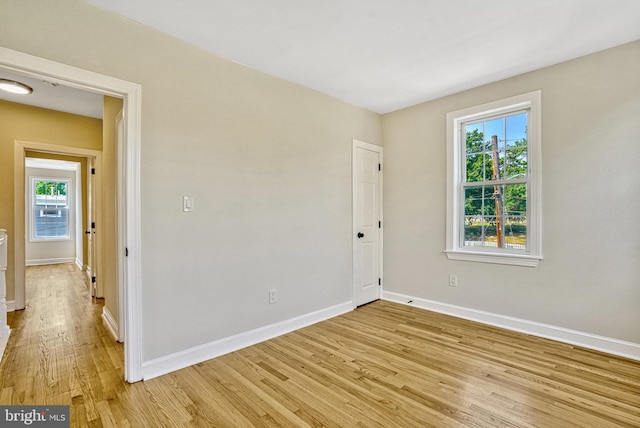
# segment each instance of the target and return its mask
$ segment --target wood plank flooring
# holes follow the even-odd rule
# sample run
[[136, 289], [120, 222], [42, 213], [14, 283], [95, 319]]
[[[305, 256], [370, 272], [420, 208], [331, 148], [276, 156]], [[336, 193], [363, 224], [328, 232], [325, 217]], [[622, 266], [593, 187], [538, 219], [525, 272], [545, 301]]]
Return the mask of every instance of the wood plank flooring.
[[0, 369], [0, 404], [70, 404], [72, 427], [501, 427], [640, 427], [640, 363], [629, 360], [383, 301], [374, 302], [349, 313], [254, 346], [148, 381], [127, 385], [123, 380], [123, 348], [109, 337], [101, 323], [101, 304], [89, 300], [84, 275], [73, 265], [27, 267], [27, 309], [10, 314], [12, 333]]

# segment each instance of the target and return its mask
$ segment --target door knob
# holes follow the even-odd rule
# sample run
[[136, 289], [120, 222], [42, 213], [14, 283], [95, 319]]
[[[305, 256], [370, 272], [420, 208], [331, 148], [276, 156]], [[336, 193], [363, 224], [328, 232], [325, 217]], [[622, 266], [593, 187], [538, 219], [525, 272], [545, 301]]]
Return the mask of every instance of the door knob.
[[358, 232], [357, 237], [360, 238], [364, 237], [364, 234], [362, 232]]

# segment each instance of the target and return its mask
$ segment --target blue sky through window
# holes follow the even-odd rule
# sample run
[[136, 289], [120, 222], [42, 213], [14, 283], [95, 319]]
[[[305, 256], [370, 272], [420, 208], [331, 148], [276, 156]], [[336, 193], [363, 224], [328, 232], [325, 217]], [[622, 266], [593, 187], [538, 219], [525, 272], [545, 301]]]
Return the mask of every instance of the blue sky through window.
[[523, 112], [517, 114], [477, 123], [468, 124], [465, 128], [465, 132], [470, 132], [475, 129], [484, 134], [484, 141], [490, 141], [492, 135], [497, 135], [499, 140], [503, 146], [505, 139], [508, 147], [514, 145], [516, 141], [526, 138], [527, 124], [527, 113]]

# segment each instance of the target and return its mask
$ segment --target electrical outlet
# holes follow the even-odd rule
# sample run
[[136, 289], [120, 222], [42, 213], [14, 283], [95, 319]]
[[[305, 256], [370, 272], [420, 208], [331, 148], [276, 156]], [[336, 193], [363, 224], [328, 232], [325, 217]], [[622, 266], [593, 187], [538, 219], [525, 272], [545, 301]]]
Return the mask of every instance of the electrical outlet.
[[449, 277], [449, 286], [453, 287], [457, 287], [458, 283], [457, 275], [453, 274], [450, 274]]
[[277, 294], [276, 289], [272, 289], [270, 290], [269, 291], [269, 304], [273, 304], [277, 302]]

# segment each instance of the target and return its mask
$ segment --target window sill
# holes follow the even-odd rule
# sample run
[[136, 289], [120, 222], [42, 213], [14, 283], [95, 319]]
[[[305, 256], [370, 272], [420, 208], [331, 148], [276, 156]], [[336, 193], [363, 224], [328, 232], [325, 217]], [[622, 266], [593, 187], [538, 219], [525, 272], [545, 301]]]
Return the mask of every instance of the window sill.
[[53, 242], [72, 241], [73, 239], [74, 238], [66, 237], [53, 237], [49, 238], [30, 238], [29, 241], [31, 243], [46, 243]]
[[477, 262], [500, 264], [530, 267], [537, 267], [538, 263], [543, 257], [527, 255], [507, 254], [499, 254], [482, 252], [454, 250], [446, 250], [445, 253], [449, 260], [457, 260]]

